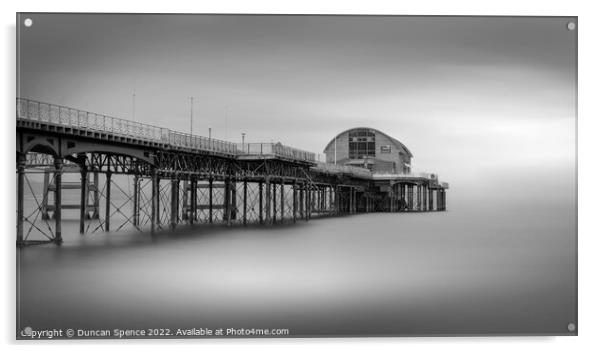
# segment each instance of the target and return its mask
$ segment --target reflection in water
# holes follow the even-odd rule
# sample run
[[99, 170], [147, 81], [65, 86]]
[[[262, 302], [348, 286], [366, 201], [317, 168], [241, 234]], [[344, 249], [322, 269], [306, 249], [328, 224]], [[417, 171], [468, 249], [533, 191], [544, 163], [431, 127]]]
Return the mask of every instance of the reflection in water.
[[[36, 246], [19, 250], [19, 326], [36, 328], [179, 328], [202, 327], [289, 328], [292, 335], [383, 335], [517, 333], [565, 334], [567, 324], [576, 320], [575, 214], [557, 211], [567, 207], [551, 204], [547, 209], [522, 207], [517, 212], [510, 207], [502, 209], [485, 208], [475, 211], [458, 209], [443, 213], [403, 214], [361, 214], [349, 217], [317, 219], [292, 226], [265, 228], [182, 227], [179, 232], [161, 234], [152, 239], [148, 234], [94, 234], [78, 237], [75, 223], [64, 228], [69, 230], [64, 247]], [[525, 209], [537, 210], [526, 214]]]

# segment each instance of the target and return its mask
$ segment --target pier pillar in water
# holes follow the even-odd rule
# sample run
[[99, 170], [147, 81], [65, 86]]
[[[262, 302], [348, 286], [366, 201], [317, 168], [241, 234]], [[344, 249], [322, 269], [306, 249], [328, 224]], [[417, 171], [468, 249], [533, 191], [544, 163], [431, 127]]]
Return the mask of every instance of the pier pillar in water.
[[62, 236], [62, 197], [62, 177], [63, 159], [59, 157], [54, 157], [55, 177], [55, 186], [56, 184], [55, 193], [55, 207], [54, 211], [55, 225], [55, 242], [60, 245], [63, 241]]
[[428, 209], [429, 211], [433, 211], [433, 189], [429, 188], [428, 187], [428, 192], [429, 196], [428, 197], [429, 200], [428, 205]]
[[270, 225], [271, 221], [271, 187], [270, 180], [269, 176], [266, 176], [265, 181], [265, 189], [266, 193], [265, 200], [266, 205], [265, 210], [265, 223]]
[[244, 179], [243, 182], [243, 225], [247, 226], [247, 200], [248, 188], [248, 184], [247, 179]]
[[223, 208], [223, 221], [225, 221], [228, 226], [231, 224], [231, 208], [230, 210], [231, 202], [231, 183], [229, 178], [224, 179]]
[[293, 210], [292, 214], [293, 218], [293, 222], [296, 223], [297, 215], [297, 184], [296, 180], [294, 180], [292, 185], [293, 197]]
[[176, 178], [172, 178], [171, 183], [171, 194], [170, 217], [170, 227], [173, 231], [176, 227], [178, 222], [179, 202], [179, 180]]
[[259, 181], [259, 223], [262, 224], [264, 223], [263, 218], [263, 182], [261, 181]]
[[234, 179], [230, 179], [230, 219], [232, 220], [236, 220], [237, 218], [238, 205], [237, 204], [237, 189], [236, 180]]
[[155, 232], [157, 227], [158, 209], [158, 195], [159, 191], [158, 189], [159, 179], [157, 174], [157, 170], [154, 168], [152, 169], [151, 184], [151, 235]]
[[213, 180], [212, 176], [209, 180], [209, 192], [208, 190], [209, 196], [209, 213], [208, 215], [209, 219], [209, 223], [212, 224], [213, 222]]
[[442, 211], [445, 211], [446, 209], [446, 193], [445, 189], [443, 189], [441, 190], [442, 206]]
[[273, 201], [272, 199], [273, 209], [273, 218], [272, 223], [275, 224], [277, 223], [277, 184], [278, 183], [274, 182], [272, 184], [272, 193]]
[[280, 217], [281, 223], [284, 223], [284, 180], [282, 177], [280, 184]]
[[87, 177], [88, 177], [87, 168], [84, 163], [80, 165], [80, 192], [79, 227], [79, 234], [84, 234], [85, 228], [85, 223], [87, 203], [88, 182]]
[[17, 156], [17, 245], [23, 245], [23, 234], [24, 212], [24, 192], [25, 174], [26, 154], [20, 152]]
[[194, 224], [196, 222], [198, 205], [197, 204], [198, 182], [198, 180], [196, 176], [192, 176], [190, 182], [190, 196], [188, 220], [190, 224]]
[[140, 209], [139, 205], [140, 197], [140, 179], [139, 175], [135, 175], [134, 177], [133, 186], [133, 223], [134, 227], [138, 227], [139, 225], [139, 221]]

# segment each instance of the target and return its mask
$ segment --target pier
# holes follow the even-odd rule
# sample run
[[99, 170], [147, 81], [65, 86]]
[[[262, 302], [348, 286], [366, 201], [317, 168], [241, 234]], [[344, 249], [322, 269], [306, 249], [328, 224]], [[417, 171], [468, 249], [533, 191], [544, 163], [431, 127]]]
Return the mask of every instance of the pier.
[[[349, 215], [370, 212], [420, 212], [445, 211], [447, 183], [440, 182], [436, 174], [411, 172], [405, 168], [395, 173], [385, 173], [358, 166], [316, 161], [316, 154], [277, 143], [235, 143], [175, 131], [165, 128], [18, 97], [16, 108], [17, 246], [47, 243], [62, 244], [63, 210], [76, 210], [80, 234], [121, 230], [131, 228], [150, 233], [177, 228], [185, 224], [266, 225], [301, 222], [316, 217]], [[77, 201], [64, 202], [63, 192], [75, 189]]]

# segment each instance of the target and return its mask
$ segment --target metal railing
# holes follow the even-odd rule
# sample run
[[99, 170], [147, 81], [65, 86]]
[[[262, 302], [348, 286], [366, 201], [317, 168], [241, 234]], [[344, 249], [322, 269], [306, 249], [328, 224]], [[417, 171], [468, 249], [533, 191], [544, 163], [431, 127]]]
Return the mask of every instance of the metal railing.
[[181, 148], [188, 148], [193, 150], [218, 152], [235, 155], [238, 151], [235, 144], [230, 142], [177, 132], [172, 130], [151, 125], [76, 109], [17, 97], [17, 119], [29, 120], [85, 130], [93, 132], [100, 132], [114, 135], [159, 143]]
[[298, 160], [314, 162], [316, 158], [314, 153], [286, 146], [280, 143], [245, 143], [243, 144], [238, 144], [237, 146], [240, 154], [248, 155], [271, 156], [276, 156]]
[[437, 174], [421, 172], [411, 172], [407, 173], [375, 173], [374, 176], [376, 178], [388, 179], [398, 177], [420, 178], [429, 179], [436, 179], [438, 178]]

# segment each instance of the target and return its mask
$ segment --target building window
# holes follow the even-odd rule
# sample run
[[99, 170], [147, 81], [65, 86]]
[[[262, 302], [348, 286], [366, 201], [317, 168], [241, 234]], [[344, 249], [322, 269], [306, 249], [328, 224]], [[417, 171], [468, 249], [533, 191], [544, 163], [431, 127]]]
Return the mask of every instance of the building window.
[[366, 157], [375, 157], [375, 135], [374, 131], [367, 129], [356, 129], [349, 132], [349, 159], [362, 159]]

